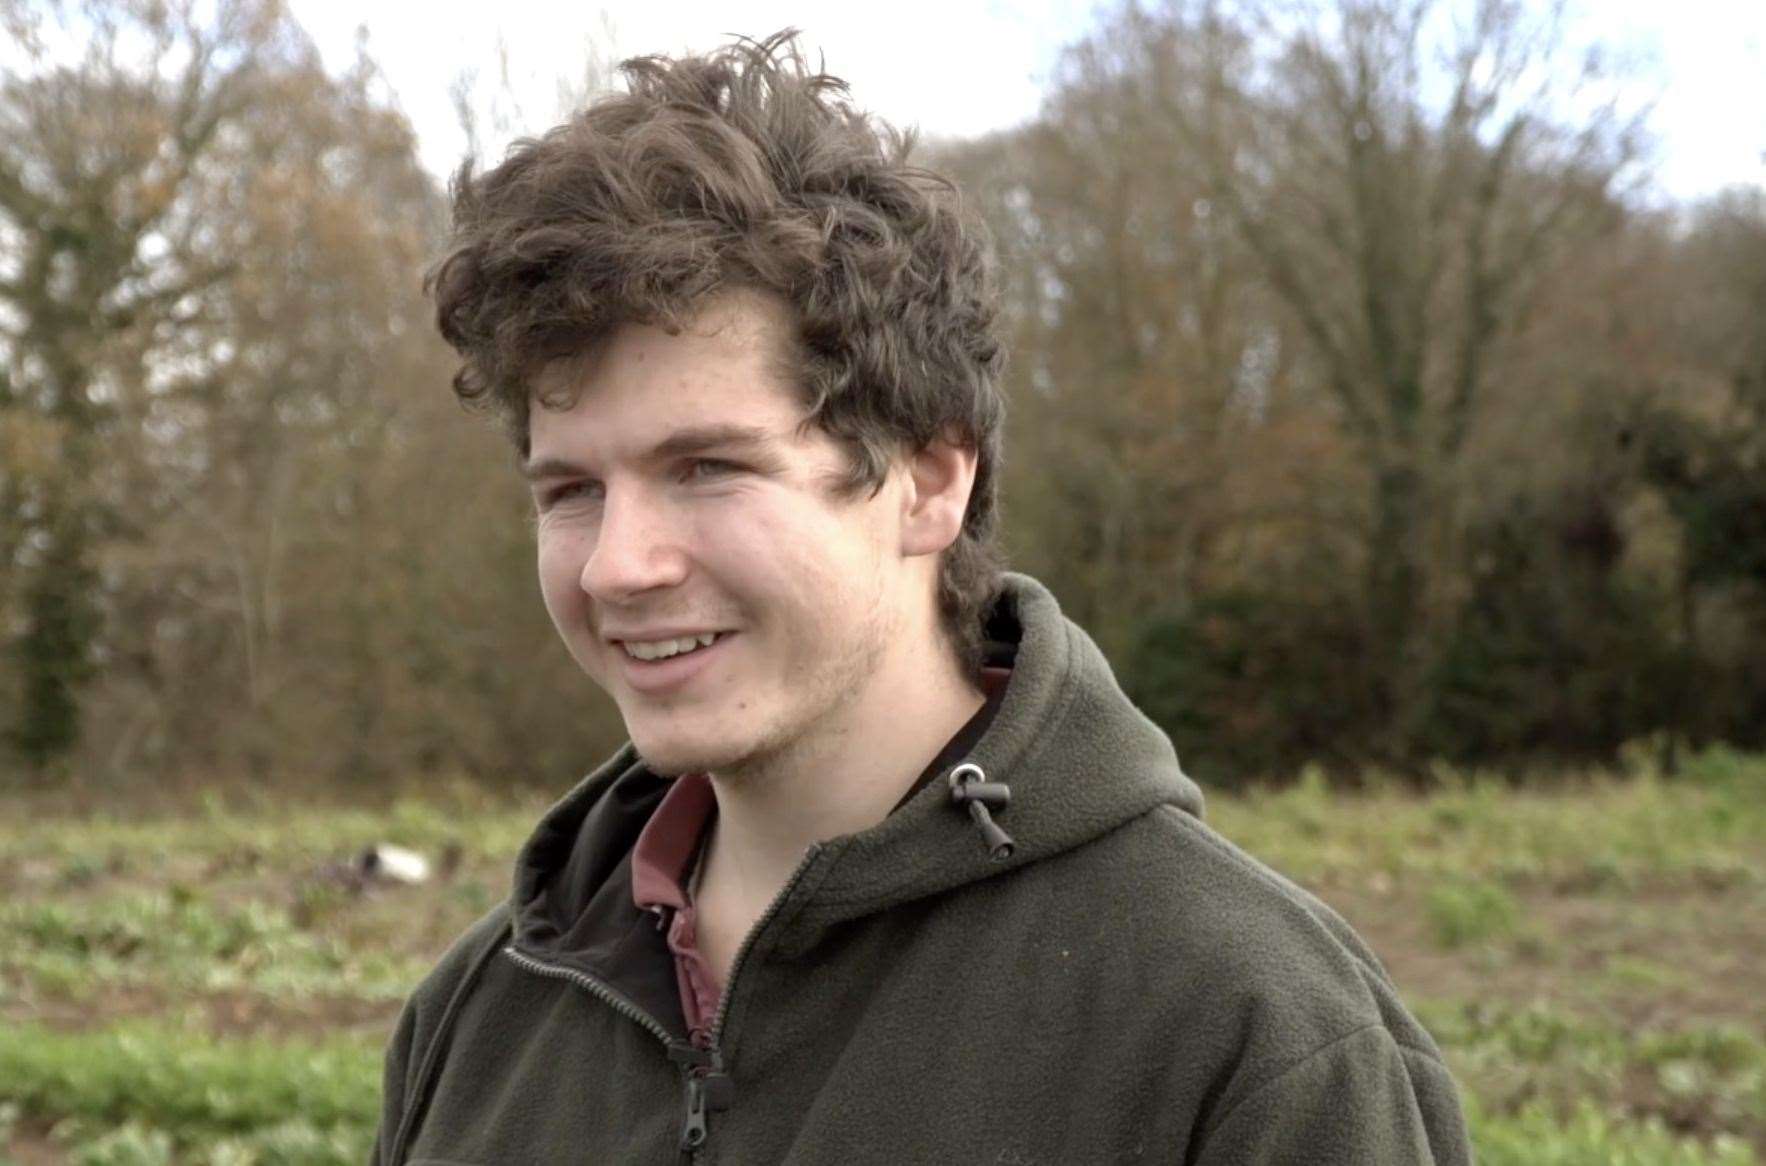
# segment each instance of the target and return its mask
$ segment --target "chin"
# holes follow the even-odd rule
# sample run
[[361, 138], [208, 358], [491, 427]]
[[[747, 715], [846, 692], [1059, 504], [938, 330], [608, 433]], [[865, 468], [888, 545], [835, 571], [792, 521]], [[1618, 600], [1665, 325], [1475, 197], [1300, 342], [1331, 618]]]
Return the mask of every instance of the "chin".
[[671, 736], [633, 733], [633, 744], [646, 766], [659, 775], [670, 776], [699, 772], [721, 772], [739, 765], [746, 752], [731, 742], [698, 741]]

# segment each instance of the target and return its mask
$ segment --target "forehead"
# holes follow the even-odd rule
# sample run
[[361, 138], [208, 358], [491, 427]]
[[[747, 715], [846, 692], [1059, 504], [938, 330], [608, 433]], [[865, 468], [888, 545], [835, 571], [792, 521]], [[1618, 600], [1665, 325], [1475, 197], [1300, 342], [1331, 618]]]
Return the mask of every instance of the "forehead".
[[598, 438], [614, 443], [660, 436], [679, 426], [726, 422], [790, 429], [802, 420], [806, 409], [793, 371], [790, 309], [770, 297], [746, 290], [728, 293], [707, 304], [677, 332], [643, 322], [622, 324], [583, 354], [552, 362], [536, 378], [529, 425], [532, 450], [537, 458], [547, 443]]

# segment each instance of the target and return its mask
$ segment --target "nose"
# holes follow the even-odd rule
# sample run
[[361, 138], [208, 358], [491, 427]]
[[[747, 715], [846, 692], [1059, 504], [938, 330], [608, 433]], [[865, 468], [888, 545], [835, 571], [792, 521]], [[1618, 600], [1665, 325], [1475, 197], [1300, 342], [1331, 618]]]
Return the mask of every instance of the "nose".
[[666, 504], [645, 496], [641, 487], [621, 488], [608, 484], [594, 544], [582, 568], [580, 584], [585, 593], [600, 603], [615, 604], [652, 590], [678, 585], [687, 577], [688, 558]]

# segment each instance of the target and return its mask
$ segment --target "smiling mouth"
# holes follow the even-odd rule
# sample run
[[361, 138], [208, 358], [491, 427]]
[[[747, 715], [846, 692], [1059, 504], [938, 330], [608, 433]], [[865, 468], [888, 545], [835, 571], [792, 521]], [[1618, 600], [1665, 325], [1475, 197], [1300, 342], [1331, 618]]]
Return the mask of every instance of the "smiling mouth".
[[628, 658], [646, 662], [662, 661], [701, 650], [710, 646], [727, 633], [714, 632], [674, 639], [642, 642], [620, 641], [620, 647]]

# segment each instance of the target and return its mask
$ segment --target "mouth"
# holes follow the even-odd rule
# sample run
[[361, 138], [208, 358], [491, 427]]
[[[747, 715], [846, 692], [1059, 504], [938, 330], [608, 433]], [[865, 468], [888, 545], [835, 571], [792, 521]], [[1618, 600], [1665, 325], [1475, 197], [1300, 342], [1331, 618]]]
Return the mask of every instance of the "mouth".
[[625, 684], [633, 691], [650, 696], [666, 696], [681, 692], [725, 654], [733, 632], [709, 632], [663, 640], [638, 641], [614, 640], [617, 650], [615, 654]]
[[719, 632], [708, 632], [678, 638], [647, 641], [635, 641], [623, 640], [615, 641], [629, 659], [648, 663], [671, 659], [708, 649], [729, 633]]

